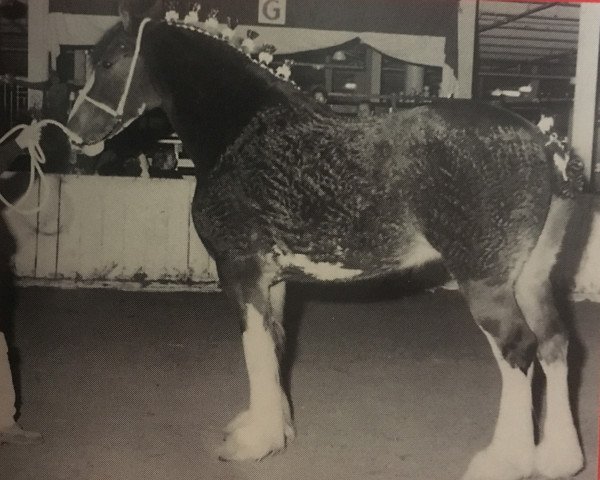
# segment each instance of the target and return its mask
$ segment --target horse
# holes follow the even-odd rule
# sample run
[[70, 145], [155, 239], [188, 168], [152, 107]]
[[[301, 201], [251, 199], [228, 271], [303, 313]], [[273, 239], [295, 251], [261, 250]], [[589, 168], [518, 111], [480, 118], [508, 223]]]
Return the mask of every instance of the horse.
[[[194, 163], [197, 182], [192, 205], [193, 222], [200, 238], [216, 262], [220, 285], [241, 317], [242, 341], [249, 382], [249, 407], [230, 422], [219, 455], [222, 460], [258, 460], [281, 451], [296, 437], [288, 396], [282, 386], [279, 362], [284, 352], [284, 308], [286, 285], [290, 282], [319, 281], [343, 283], [379, 278], [439, 261], [456, 280], [475, 321], [488, 340], [501, 373], [502, 385], [499, 411], [491, 443], [472, 458], [464, 479], [520, 479], [538, 473], [553, 479], [573, 475], [583, 468], [583, 456], [569, 402], [567, 375], [568, 332], [554, 304], [550, 274], [560, 249], [574, 201], [555, 194], [553, 164], [544, 151], [545, 136], [532, 124], [507, 110], [468, 101], [442, 101], [386, 115], [357, 119], [342, 118], [226, 40], [195, 25], [164, 19], [138, 18], [122, 6], [122, 18], [93, 49], [93, 72], [74, 104], [67, 126], [81, 137], [84, 145], [94, 147], [122, 130], [146, 110], [163, 108]], [[531, 383], [536, 361], [541, 365], [547, 384], [547, 407], [541, 440], [535, 441]]]

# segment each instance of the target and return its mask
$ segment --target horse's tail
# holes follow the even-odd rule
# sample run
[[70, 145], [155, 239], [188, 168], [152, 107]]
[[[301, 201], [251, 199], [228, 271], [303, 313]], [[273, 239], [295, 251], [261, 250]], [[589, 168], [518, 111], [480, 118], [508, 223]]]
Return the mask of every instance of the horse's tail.
[[554, 166], [553, 185], [553, 195], [562, 198], [574, 198], [584, 190], [585, 184], [584, 164], [582, 160], [573, 149], [552, 148], [547, 145], [545, 151], [549, 161]]
[[553, 272], [551, 279], [555, 290], [563, 292], [571, 290], [574, 286], [574, 280], [578, 270], [591, 226], [592, 211], [588, 197], [580, 194], [584, 191], [586, 182], [584, 162], [571, 147], [558, 152], [549, 150], [546, 144], [546, 156], [553, 167], [552, 190], [552, 200], [542, 233], [522, 274], [527, 279], [527, 270], [534, 266], [533, 271], [541, 265], [547, 265], [546, 273]]

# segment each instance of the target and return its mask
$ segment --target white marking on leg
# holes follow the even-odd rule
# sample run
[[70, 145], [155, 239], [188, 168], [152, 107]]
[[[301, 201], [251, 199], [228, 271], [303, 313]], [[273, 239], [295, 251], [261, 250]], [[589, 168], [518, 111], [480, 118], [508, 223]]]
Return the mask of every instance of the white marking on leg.
[[263, 315], [251, 304], [246, 304], [246, 329], [242, 337], [244, 353], [249, 377], [250, 405], [249, 409], [238, 416], [226, 429], [230, 433], [220, 451], [220, 458], [228, 460], [240, 460], [251, 459], [258, 460], [285, 447], [285, 421], [284, 396], [280, 386], [278, 362], [273, 339], [270, 332], [265, 328]]
[[536, 450], [536, 471], [550, 478], [560, 478], [574, 475], [583, 468], [584, 462], [583, 456], [571, 411], [569, 399], [568, 376], [568, 368], [565, 361], [559, 360], [550, 363], [540, 362], [546, 377], [546, 414], [542, 439]]
[[272, 336], [265, 328], [263, 315], [259, 313], [253, 305], [247, 303], [247, 327], [243, 335], [243, 347], [248, 371], [250, 387], [250, 410], [271, 416], [274, 411], [281, 410], [280, 397], [279, 369], [275, 351], [275, 346]]
[[502, 380], [502, 390], [499, 411], [494, 434], [490, 445], [475, 456], [463, 478], [471, 480], [479, 479], [496, 480], [515, 480], [528, 477], [533, 472], [534, 456], [534, 445], [531, 384], [533, 364], [526, 375], [519, 368], [513, 368], [503, 357], [493, 337], [484, 331], [498, 364]]
[[527, 376], [518, 368], [513, 368], [503, 357], [494, 339], [486, 332], [487, 337], [499, 366], [502, 379], [502, 390], [497, 424], [492, 442], [500, 445], [504, 448], [513, 449], [531, 448], [534, 443], [533, 430], [531, 385], [533, 366], [530, 366]]

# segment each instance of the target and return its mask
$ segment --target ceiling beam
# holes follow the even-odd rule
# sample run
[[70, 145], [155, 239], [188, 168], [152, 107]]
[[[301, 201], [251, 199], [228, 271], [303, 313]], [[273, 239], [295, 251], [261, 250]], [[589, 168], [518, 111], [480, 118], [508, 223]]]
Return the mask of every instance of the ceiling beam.
[[570, 50], [559, 53], [550, 54], [545, 56], [535, 58], [530, 61], [532, 62], [548, 62], [556, 60], [562, 60], [566, 58], [572, 57], [577, 57], [577, 49], [570, 49]]
[[479, 72], [478, 75], [480, 77], [492, 77], [515, 78], [521, 78], [538, 79], [542, 80], [547, 79], [554, 79], [567, 80], [571, 79], [571, 76], [567, 75], [538, 74], [528, 73], [521, 73], [499, 72]]
[[483, 35], [480, 39], [480, 41], [489, 39], [498, 40], [505, 40], [513, 42], [516, 41], [533, 41], [553, 43], [570, 44], [577, 44], [577, 39], [559, 39], [555, 38], [543, 37], [515, 36], [510, 38], [504, 35]]
[[[530, 15], [525, 18], [535, 24], [552, 22], [552, 24], [558, 24], [564, 27], [575, 25], [579, 23], [579, 18], [555, 17], [539, 15]], [[485, 22], [494, 22], [501, 18], [506, 19], [506, 13], [501, 13], [492, 15], [484, 13], [479, 15], [480, 21]]]
[[506, 31], [510, 30], [517, 31], [535, 32], [550, 33], [560, 33], [569, 34], [577, 36], [579, 32], [578, 29], [564, 29], [544, 28], [540, 28], [529, 26], [506, 25], [501, 27], [498, 27], [498, 29]]
[[569, 47], [563, 47], [552, 45], [543, 46], [529, 45], [523, 45], [495, 43], [486, 43], [480, 43], [480, 48], [499, 48], [505, 51], [520, 50], [543, 51], [547, 51], [560, 53], [573, 50]]
[[548, 9], [559, 5], [559, 3], [551, 3], [549, 4], [543, 5], [527, 10], [520, 14], [508, 16], [503, 20], [498, 21], [489, 25], [478, 28], [480, 34], [486, 31], [500, 27], [526, 17], [534, 13]]
[[[537, 21], [537, 20], [542, 21], [562, 22], [569, 23], [578, 23], [580, 19], [569, 17], [560, 17], [540, 15], [529, 15], [526, 17], [530, 20]], [[504, 13], [486, 12], [481, 12], [479, 17], [493, 17], [488, 19], [491, 21], [497, 18], [506, 18], [508, 14]]]

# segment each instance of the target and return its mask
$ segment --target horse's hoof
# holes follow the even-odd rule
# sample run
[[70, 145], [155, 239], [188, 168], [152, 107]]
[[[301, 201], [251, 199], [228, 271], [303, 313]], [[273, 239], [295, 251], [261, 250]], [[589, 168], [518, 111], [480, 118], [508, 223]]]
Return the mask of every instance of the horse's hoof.
[[584, 467], [584, 458], [578, 440], [569, 442], [565, 441], [556, 442], [546, 441], [542, 440], [536, 449], [535, 454], [535, 471], [541, 475], [550, 479], [556, 479], [574, 476]]
[[476, 454], [472, 460], [462, 480], [519, 480], [529, 478], [533, 473], [533, 466], [534, 462], [533, 453], [533, 449], [527, 449], [531, 451], [523, 451], [516, 455], [514, 451], [509, 454], [504, 451], [500, 448], [491, 446]]
[[255, 413], [250, 410], [243, 411], [229, 423], [225, 429], [226, 437], [223, 444], [218, 451], [219, 459], [223, 461], [260, 460], [284, 450], [287, 443], [291, 442], [295, 437], [295, 431], [292, 425], [286, 421], [278, 422], [267, 419], [256, 418]]
[[218, 451], [219, 459], [223, 461], [261, 460], [279, 452], [285, 448], [285, 436], [282, 430], [280, 433], [272, 432], [267, 432], [265, 428], [255, 422], [238, 427], [227, 436], [223, 444]]
[[[251, 411], [249, 409], [239, 413], [233, 420], [231, 420], [223, 430], [223, 431], [227, 436], [236, 430], [251, 423], [252, 417]], [[285, 439], [287, 444], [293, 441], [296, 435], [295, 429], [292, 422], [288, 404], [283, 404], [288, 408], [284, 408], [285, 427], [284, 428]]]
[[35, 445], [43, 443], [43, 438], [41, 434], [37, 432], [23, 430], [17, 423], [13, 423], [12, 425], [4, 429], [0, 430], [0, 444], [30, 445]]
[[286, 423], [285, 426], [284, 430], [286, 445], [290, 443], [295, 440], [296, 434], [295, 428], [292, 424]]
[[250, 410], [246, 410], [239, 413], [234, 419], [230, 421], [224, 429], [224, 433], [228, 435], [232, 433], [239, 428], [244, 426], [250, 423], [251, 417]]

